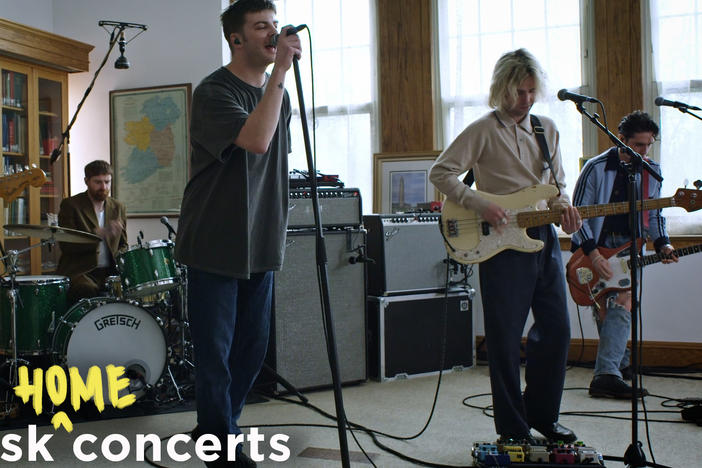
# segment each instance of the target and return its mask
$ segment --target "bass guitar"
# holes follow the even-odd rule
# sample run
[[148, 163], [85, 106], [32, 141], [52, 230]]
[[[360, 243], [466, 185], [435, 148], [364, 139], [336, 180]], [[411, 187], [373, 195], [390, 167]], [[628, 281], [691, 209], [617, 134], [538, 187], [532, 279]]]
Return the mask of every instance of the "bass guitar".
[[33, 168], [12, 174], [0, 177], [0, 196], [7, 204], [21, 195], [25, 188], [29, 186], [38, 187], [42, 186], [46, 181], [46, 176], [43, 170], [39, 168], [33, 167]]
[[[582, 249], [578, 249], [573, 255], [566, 266], [566, 276], [572, 298], [576, 304], [583, 306], [589, 306], [600, 300], [603, 296], [612, 291], [624, 291], [630, 289], [630, 281], [631, 263], [628, 253], [630, 242], [616, 248], [599, 248], [600, 253], [606, 258], [613, 273], [612, 277], [608, 280], [599, 277], [593, 266], [589, 256], [585, 255]], [[635, 263], [642, 267], [663, 261], [666, 257], [661, 254], [654, 254], [638, 257]], [[687, 247], [675, 249], [674, 253], [679, 257], [702, 252], [702, 244], [698, 244]], [[637, 239], [638, 251], [643, 246], [643, 239]]]
[[[527, 228], [560, 222], [561, 209], [537, 210], [536, 206], [542, 201], [556, 196], [559, 190], [553, 185], [535, 185], [507, 195], [497, 195], [476, 191], [479, 196], [501, 206], [507, 213], [507, 224], [502, 227], [500, 233], [475, 212], [449, 200], [444, 203], [440, 223], [440, 227], [448, 254], [451, 258], [460, 263], [467, 264], [478, 263], [488, 259], [500, 252], [509, 249], [525, 252], [535, 252], [543, 249], [543, 242], [529, 237], [526, 232]], [[702, 208], [702, 190], [688, 189], [677, 189], [674, 196], [669, 198], [651, 199], [637, 202], [637, 210], [655, 210], [668, 207], [681, 207], [691, 212]], [[629, 202], [612, 203], [576, 207], [583, 219], [595, 217], [629, 213]]]

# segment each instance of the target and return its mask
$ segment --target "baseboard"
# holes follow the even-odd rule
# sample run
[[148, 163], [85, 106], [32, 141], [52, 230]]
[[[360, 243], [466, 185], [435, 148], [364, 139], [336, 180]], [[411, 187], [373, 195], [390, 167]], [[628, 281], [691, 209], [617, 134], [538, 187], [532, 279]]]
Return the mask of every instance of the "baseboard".
[[[702, 370], [702, 343], [690, 342], [677, 342], [645, 341], [641, 344], [641, 365], [647, 367], [684, 368]], [[594, 363], [599, 339], [571, 339], [568, 359], [572, 362], [585, 362]], [[476, 351], [478, 360], [485, 360], [484, 355], [486, 348], [483, 336], [476, 336]], [[526, 345], [526, 338], [522, 338], [522, 347]]]

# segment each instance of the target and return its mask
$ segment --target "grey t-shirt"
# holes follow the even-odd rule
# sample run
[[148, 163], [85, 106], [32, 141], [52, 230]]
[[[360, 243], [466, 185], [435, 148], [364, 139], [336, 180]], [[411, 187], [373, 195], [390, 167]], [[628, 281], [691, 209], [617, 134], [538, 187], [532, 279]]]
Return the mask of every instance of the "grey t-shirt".
[[266, 153], [254, 154], [236, 146], [234, 142], [248, 117], [262, 97], [265, 89], [251, 86], [239, 79], [223, 66], [208, 76], [198, 85], [193, 94], [191, 124], [191, 177], [184, 191], [175, 249], [175, 256], [178, 261], [202, 270], [236, 278], [247, 279], [251, 273], [280, 270], [283, 260], [288, 212], [288, 171], [287, 156], [290, 151], [289, 127], [291, 112], [289, 95], [285, 91], [277, 130]]

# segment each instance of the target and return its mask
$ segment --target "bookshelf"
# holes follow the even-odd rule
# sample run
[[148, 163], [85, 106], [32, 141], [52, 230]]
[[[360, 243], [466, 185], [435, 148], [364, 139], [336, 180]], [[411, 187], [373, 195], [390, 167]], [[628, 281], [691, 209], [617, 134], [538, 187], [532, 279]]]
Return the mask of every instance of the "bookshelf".
[[[65, 152], [57, 162], [50, 164], [50, 153], [59, 145], [62, 133], [68, 120], [67, 86], [69, 73], [88, 70], [88, 54], [92, 46], [16, 23], [0, 19], [0, 98], [2, 121], [0, 152], [0, 175], [5, 176], [33, 167], [41, 168], [46, 174], [46, 182], [40, 187], [29, 186], [13, 201], [0, 200], [0, 221], [4, 224], [48, 225], [53, 214], [58, 213], [61, 200], [69, 195], [68, 162]], [[19, 262], [20, 274], [44, 275], [54, 273], [60, 253], [57, 246], [50, 250], [45, 246], [36, 248], [21, 256]], [[39, 239], [8, 232], [0, 226], [0, 240], [6, 250], [20, 250], [40, 242]]]

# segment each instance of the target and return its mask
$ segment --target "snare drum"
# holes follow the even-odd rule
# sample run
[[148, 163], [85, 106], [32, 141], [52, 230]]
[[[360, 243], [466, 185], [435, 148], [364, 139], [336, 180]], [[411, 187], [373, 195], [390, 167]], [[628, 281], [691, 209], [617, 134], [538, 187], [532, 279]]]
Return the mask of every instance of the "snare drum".
[[[155, 385], [165, 370], [167, 349], [164, 332], [157, 318], [152, 314], [133, 303], [112, 298], [93, 298], [80, 300], [59, 320], [53, 338], [52, 347], [59, 363], [69, 367], [77, 367], [81, 376], [85, 381], [90, 366], [100, 366], [102, 373], [107, 365], [124, 366], [126, 377], [130, 378], [130, 385], [120, 392], [120, 397], [132, 392], [138, 398], [144, 395], [146, 385]], [[103, 394], [106, 404], [110, 404], [108, 395], [107, 380], [103, 378]]]
[[178, 284], [179, 278], [178, 270], [173, 259], [173, 242], [169, 240], [154, 240], [141, 245], [132, 246], [126, 251], [118, 255], [117, 264], [120, 275], [124, 297], [133, 298], [151, 295], [174, 288]]
[[122, 298], [122, 291], [121, 280], [120, 276], [115, 275], [113, 276], [109, 276], [105, 279], [105, 283], [104, 287], [109, 297], [118, 298]]
[[[56, 321], [67, 311], [67, 292], [69, 284], [69, 280], [66, 276], [38, 275], [36, 276], [20, 276], [16, 278], [17, 297], [16, 308], [17, 352], [22, 355], [34, 355], [49, 354], [51, 347], [51, 339]], [[10, 290], [10, 283], [3, 281], [0, 293], [0, 353], [12, 354], [12, 347], [11, 304], [8, 294]]]

